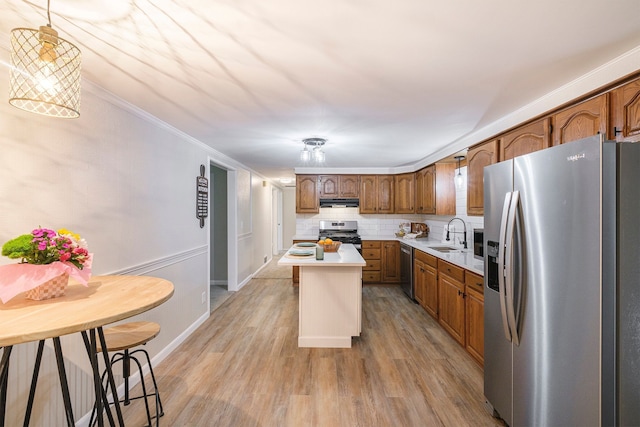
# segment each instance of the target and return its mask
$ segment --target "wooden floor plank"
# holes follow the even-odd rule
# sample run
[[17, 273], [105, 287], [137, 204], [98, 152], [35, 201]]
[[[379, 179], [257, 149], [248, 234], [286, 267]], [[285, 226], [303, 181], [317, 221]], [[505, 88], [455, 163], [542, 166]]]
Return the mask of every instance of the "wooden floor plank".
[[[220, 305], [206, 322], [160, 364], [154, 368], [158, 380], [165, 412], [160, 425], [171, 426], [346, 426], [501, 426], [500, 422], [490, 417], [483, 407], [482, 369], [421, 307], [407, 299], [398, 286], [370, 286], [363, 289], [363, 332], [350, 349], [314, 349], [297, 347], [298, 315], [298, 288], [291, 286], [291, 279], [276, 267], [269, 266], [268, 274], [252, 280]], [[123, 409], [127, 425], [145, 425], [144, 405], [137, 401]]]

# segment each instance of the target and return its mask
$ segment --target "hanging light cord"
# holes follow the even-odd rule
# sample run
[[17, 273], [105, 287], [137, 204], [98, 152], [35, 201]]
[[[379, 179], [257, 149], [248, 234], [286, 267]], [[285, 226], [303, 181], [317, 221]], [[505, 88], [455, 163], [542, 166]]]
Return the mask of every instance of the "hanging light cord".
[[48, 27], [51, 27], [50, 9], [50, 0], [47, 0], [47, 13], [48, 23]]

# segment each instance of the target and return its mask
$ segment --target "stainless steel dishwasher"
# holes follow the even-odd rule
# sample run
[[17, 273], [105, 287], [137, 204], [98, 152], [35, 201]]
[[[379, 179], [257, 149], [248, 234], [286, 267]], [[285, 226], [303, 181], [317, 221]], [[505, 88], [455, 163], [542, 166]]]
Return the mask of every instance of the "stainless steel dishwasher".
[[413, 268], [413, 247], [403, 243], [400, 243], [400, 261], [401, 283], [401, 288], [410, 299], [414, 300]]

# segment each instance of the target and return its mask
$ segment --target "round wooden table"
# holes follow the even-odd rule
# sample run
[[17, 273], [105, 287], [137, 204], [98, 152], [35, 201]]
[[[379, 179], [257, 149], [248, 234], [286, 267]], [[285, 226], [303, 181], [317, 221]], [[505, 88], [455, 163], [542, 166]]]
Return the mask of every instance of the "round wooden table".
[[[13, 345], [35, 341], [40, 341], [27, 410], [26, 420], [29, 416], [45, 339], [50, 338], [54, 339], [54, 345], [67, 416], [68, 426], [74, 423], [59, 337], [63, 335], [81, 332], [93, 367], [96, 402], [100, 410], [103, 405], [108, 406], [98, 371], [98, 365], [96, 351], [98, 339], [103, 340], [102, 326], [122, 320], [147, 311], [167, 301], [173, 294], [174, 288], [172, 283], [164, 279], [145, 276], [94, 276], [87, 286], [71, 282], [64, 296], [46, 300], [38, 301], [26, 299], [22, 293], [5, 304], [0, 303], [0, 347], [4, 347], [0, 368], [0, 425], [4, 425], [4, 418], [9, 359]], [[120, 424], [123, 424], [119, 406], [115, 405]], [[109, 373], [112, 390], [115, 390], [113, 375]], [[105, 350], [103, 355], [108, 366], [108, 355]], [[112, 426], [114, 422], [109, 411], [109, 418]]]

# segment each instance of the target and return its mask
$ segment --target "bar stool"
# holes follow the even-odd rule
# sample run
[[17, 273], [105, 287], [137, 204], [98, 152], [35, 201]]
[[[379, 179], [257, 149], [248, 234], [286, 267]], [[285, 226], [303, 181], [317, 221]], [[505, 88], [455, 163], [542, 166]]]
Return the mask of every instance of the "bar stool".
[[[122, 361], [124, 384], [124, 398], [119, 401], [127, 406], [133, 400], [142, 398], [144, 400], [148, 423], [148, 427], [152, 426], [152, 418], [156, 418], [156, 426], [159, 426], [159, 418], [164, 415], [161, 401], [155, 377], [148, 352], [142, 348], [130, 351], [134, 347], [144, 345], [160, 333], [160, 325], [154, 322], [141, 321], [122, 324], [103, 330], [108, 352], [117, 352], [111, 356], [111, 366]], [[131, 360], [137, 364], [142, 388], [142, 395], [133, 397], [129, 396], [129, 377], [131, 373]], [[153, 383], [153, 392], [147, 392], [141, 364], [135, 355], [142, 352], [146, 358]], [[148, 398], [153, 396], [155, 400], [155, 415], [151, 416]], [[89, 425], [93, 425], [96, 407], [94, 407]], [[102, 348], [98, 344], [97, 353], [102, 352]], [[102, 376], [103, 384], [106, 374], [106, 369]]]

